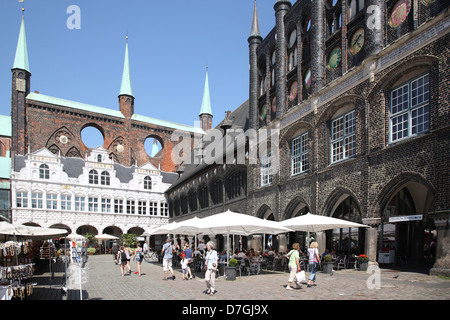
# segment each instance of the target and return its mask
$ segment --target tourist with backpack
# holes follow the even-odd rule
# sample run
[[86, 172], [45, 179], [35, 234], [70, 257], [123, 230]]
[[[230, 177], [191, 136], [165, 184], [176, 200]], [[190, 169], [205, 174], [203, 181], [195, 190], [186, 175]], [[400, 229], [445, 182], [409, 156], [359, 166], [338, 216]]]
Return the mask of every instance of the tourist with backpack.
[[117, 260], [119, 261], [121, 272], [122, 278], [124, 275], [125, 270], [127, 263], [127, 257], [124, 246], [121, 246], [117, 254]]
[[169, 270], [170, 271], [172, 275], [172, 279], [175, 280], [175, 275], [172, 268], [173, 251], [173, 247], [170, 239], [167, 239], [165, 245], [164, 243], [163, 248], [161, 254], [163, 257], [163, 270], [165, 275], [165, 279], [162, 280], [167, 280], [167, 275]]

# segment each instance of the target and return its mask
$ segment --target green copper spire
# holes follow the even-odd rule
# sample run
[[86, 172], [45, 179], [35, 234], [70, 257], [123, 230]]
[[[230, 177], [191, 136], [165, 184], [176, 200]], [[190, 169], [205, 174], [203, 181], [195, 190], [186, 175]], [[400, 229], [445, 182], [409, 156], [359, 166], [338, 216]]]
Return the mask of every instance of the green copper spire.
[[203, 98], [201, 108], [199, 115], [206, 114], [212, 115], [210, 97], [209, 85], [208, 74], [208, 68], [207, 66], [206, 74], [206, 78], [205, 82]]
[[14, 64], [12, 69], [21, 69], [30, 72], [29, 67], [26, 39], [25, 30], [24, 20], [24, 16], [22, 16], [22, 20], [19, 35], [16, 51], [15, 57]]
[[159, 151], [159, 149], [158, 144], [156, 139], [153, 139], [152, 152], [151, 151], [152, 157], [155, 157], [156, 155]]
[[126, 95], [133, 96], [132, 88], [131, 84], [131, 80], [129, 64], [128, 45], [128, 36], [125, 38], [127, 39], [125, 53], [125, 57], [124, 64], [123, 73], [120, 91], [119, 95]]

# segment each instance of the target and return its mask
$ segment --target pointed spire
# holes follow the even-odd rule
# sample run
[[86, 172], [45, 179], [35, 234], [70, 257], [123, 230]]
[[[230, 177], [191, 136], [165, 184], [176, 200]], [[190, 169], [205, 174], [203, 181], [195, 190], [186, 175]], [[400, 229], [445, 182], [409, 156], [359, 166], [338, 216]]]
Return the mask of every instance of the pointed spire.
[[159, 151], [159, 147], [156, 139], [153, 139], [152, 152], [151, 151], [152, 157], [155, 157], [156, 155]]
[[206, 74], [206, 78], [205, 82], [203, 98], [201, 108], [199, 115], [206, 114], [212, 115], [210, 97], [209, 85], [208, 74], [208, 65], [207, 67]]
[[128, 95], [134, 97], [132, 91], [131, 80], [129, 64], [128, 43], [128, 36], [126, 36], [127, 41], [126, 42], [125, 56], [124, 63], [123, 73], [120, 91], [119, 96], [122, 95]]
[[250, 37], [254, 36], [258, 37], [262, 36], [260, 35], [259, 22], [258, 18], [257, 9], [256, 0], [255, 0], [254, 4], [254, 8], [252, 24]]
[[22, 20], [19, 35], [16, 51], [15, 56], [14, 64], [12, 69], [21, 69], [30, 72], [29, 65], [27, 49], [26, 37], [25, 30], [24, 17], [22, 14]]

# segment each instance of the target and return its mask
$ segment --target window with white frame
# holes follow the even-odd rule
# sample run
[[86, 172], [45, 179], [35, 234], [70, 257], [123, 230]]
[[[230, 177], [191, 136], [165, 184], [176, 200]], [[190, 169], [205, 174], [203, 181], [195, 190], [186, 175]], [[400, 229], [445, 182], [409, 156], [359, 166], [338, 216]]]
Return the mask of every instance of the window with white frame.
[[260, 161], [260, 170], [261, 182], [261, 186], [269, 185], [272, 184], [273, 179], [271, 157], [272, 159], [272, 153], [271, 151], [261, 156]]
[[164, 216], [168, 216], [169, 212], [169, 207], [167, 203], [161, 203], [161, 215]]
[[32, 208], [37, 209], [43, 209], [43, 194], [38, 192], [34, 192], [36, 193], [32, 193]]
[[89, 173], [89, 184], [98, 184], [99, 182], [98, 176], [98, 172], [95, 170], [91, 170]]
[[107, 213], [111, 212], [111, 199], [109, 198], [102, 198], [101, 201], [101, 212], [105, 212]]
[[127, 214], [135, 214], [135, 201], [133, 200], [127, 200]]
[[147, 176], [144, 179], [144, 189], [147, 190], [151, 190], [152, 188], [152, 181], [151, 177]]
[[423, 133], [428, 132], [429, 128], [429, 74], [426, 74], [405, 83], [391, 91], [390, 100], [390, 142], [394, 142]]
[[80, 212], [86, 211], [85, 210], [85, 197], [83, 196], [75, 196], [75, 211]]
[[39, 168], [39, 178], [42, 179], [49, 179], [50, 177], [50, 173], [48, 165], [44, 164], [42, 164]]
[[71, 196], [69, 195], [61, 195], [61, 210], [71, 210]]
[[138, 214], [142, 215], [146, 215], [147, 213], [147, 201], [138, 201]]
[[26, 192], [17, 192], [16, 197], [16, 204], [17, 208], [27, 208], [28, 206], [28, 193]]
[[88, 211], [91, 212], [98, 212], [98, 198], [94, 197], [89, 197], [88, 200]]
[[308, 149], [309, 140], [307, 132], [296, 137], [292, 141], [292, 146], [291, 169], [291, 174], [294, 175], [305, 172], [309, 170]]
[[105, 185], [109, 186], [110, 184], [110, 175], [107, 171], [103, 171], [101, 174], [100, 180], [101, 184], [101, 185]]
[[123, 213], [123, 200], [121, 199], [114, 199], [114, 213]]
[[150, 215], [157, 215], [157, 202], [150, 202]]
[[56, 210], [57, 208], [57, 202], [58, 204], [57, 198], [57, 194], [48, 193], [46, 196], [46, 206], [48, 210]]
[[347, 159], [355, 155], [356, 149], [356, 138], [355, 131], [356, 133], [355, 111], [353, 110], [333, 120], [331, 126], [331, 134], [332, 162], [336, 162], [342, 160]]

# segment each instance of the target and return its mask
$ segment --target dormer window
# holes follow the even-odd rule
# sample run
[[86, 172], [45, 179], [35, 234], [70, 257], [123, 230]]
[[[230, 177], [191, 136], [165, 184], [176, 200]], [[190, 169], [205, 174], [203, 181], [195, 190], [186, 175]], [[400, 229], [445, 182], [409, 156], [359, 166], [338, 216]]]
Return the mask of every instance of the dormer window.
[[49, 179], [49, 169], [48, 165], [44, 164], [42, 164], [39, 168], [39, 178], [42, 179]]
[[89, 184], [99, 184], [98, 172], [95, 170], [91, 170], [89, 173]]
[[144, 189], [147, 190], [151, 190], [152, 188], [152, 182], [151, 177], [147, 176], [144, 179]]
[[108, 172], [107, 171], [103, 171], [101, 174], [101, 181], [100, 179], [101, 185], [108, 185], [109, 187], [110, 183], [110, 176]]

